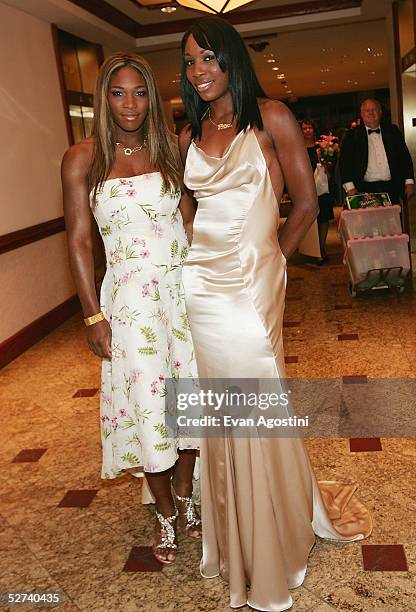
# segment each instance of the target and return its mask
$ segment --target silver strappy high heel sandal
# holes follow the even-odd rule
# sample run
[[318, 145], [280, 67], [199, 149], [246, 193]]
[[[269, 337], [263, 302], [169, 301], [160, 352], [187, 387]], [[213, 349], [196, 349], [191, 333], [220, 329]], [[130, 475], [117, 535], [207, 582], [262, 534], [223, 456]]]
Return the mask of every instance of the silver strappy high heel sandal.
[[[172, 489], [173, 495], [177, 509], [177, 511], [179, 518], [179, 525], [182, 531], [189, 537], [193, 539], [200, 539], [201, 535], [201, 520], [199, 516], [194, 503], [191, 497], [177, 495], [173, 488]], [[197, 532], [197, 535], [192, 535], [192, 532]]]
[[173, 563], [174, 559], [172, 560], [162, 557], [159, 551], [166, 550], [168, 556], [170, 552], [176, 551], [177, 547], [176, 541], [175, 522], [178, 516], [178, 511], [176, 510], [175, 514], [169, 517], [165, 517], [156, 510], [156, 518], [160, 525], [160, 539], [158, 544], [152, 544], [152, 550], [153, 554], [159, 562], [167, 565]]

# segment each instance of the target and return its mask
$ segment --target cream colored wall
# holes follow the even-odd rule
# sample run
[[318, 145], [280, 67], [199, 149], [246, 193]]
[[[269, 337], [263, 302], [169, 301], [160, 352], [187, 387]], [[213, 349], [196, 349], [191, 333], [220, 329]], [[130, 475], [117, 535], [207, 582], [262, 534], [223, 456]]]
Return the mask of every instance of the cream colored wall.
[[[0, 166], [0, 235], [63, 216], [60, 184], [60, 159], [68, 145], [65, 122], [50, 25], [20, 11], [0, 3], [0, 132], [2, 136], [2, 162]], [[74, 294], [74, 289], [69, 276], [65, 245], [65, 234], [61, 233], [18, 249], [0, 256], [0, 286], [2, 290], [2, 315], [0, 325], [0, 343]]]
[[75, 293], [72, 284], [67, 259], [66, 234], [62, 232], [0, 256], [0, 285], [2, 289], [2, 315], [0, 319], [0, 342], [10, 337], [30, 323], [63, 302]]

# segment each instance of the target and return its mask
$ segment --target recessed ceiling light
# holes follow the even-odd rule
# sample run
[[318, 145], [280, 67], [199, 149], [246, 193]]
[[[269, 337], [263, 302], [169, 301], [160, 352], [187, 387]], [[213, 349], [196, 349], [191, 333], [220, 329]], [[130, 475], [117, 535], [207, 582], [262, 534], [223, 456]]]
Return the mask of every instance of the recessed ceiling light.
[[354, 85], [358, 85], [358, 81], [354, 81]]
[[273, 67], [272, 68], [273, 71], [278, 71], [279, 69], [279, 67], [275, 66]]
[[285, 74], [283, 73], [281, 73], [277, 75], [277, 77], [280, 81], [281, 80], [285, 79]]
[[326, 67], [328, 68], [324, 68], [320, 69], [321, 73], [328, 73], [330, 70], [330, 68]]
[[321, 84], [324, 85], [326, 84], [326, 81], [321, 81]]
[[371, 52], [372, 50], [369, 46], [367, 49], [368, 52]]
[[174, 6], [165, 6], [160, 9], [160, 10], [165, 13], [170, 14], [176, 11], [176, 7]]
[[291, 90], [287, 90], [286, 94], [287, 92], [287, 94], [291, 94], [294, 92]]
[[375, 71], [371, 71], [370, 73], [371, 75], [375, 75], [377, 73]]
[[360, 60], [360, 64], [365, 64], [365, 60]]
[[266, 62], [271, 63], [275, 63], [276, 60], [272, 58], [270, 58], [266, 60], [268, 61]]

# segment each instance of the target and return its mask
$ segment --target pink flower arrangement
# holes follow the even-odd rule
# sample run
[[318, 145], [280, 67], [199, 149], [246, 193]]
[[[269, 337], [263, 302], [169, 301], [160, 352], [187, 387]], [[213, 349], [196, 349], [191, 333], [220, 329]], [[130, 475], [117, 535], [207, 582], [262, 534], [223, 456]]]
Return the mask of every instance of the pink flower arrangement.
[[143, 247], [147, 246], [146, 245], [146, 241], [143, 239], [136, 237], [134, 237], [133, 240], [133, 244], [135, 245], [139, 245]]
[[136, 383], [139, 379], [143, 372], [143, 371], [139, 369], [135, 369], [131, 371], [131, 376], [130, 374], [131, 381], [132, 383]]
[[156, 221], [152, 221], [152, 229], [154, 233], [157, 238], [161, 238], [163, 235], [163, 229], [160, 224], [160, 223]]
[[335, 154], [339, 152], [339, 147], [338, 138], [330, 134], [331, 135], [321, 135], [319, 139], [315, 143], [318, 147], [317, 152], [318, 158], [320, 162], [325, 164], [332, 163]]
[[126, 285], [129, 281], [134, 272], [131, 271], [129, 272], [125, 272], [120, 279], [121, 285]]

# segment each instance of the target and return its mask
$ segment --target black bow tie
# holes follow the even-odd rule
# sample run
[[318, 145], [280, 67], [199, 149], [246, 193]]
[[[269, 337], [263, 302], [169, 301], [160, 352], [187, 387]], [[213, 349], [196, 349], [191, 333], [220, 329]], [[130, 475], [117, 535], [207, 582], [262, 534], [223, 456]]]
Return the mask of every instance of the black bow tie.
[[368, 135], [370, 135], [374, 133], [379, 134], [381, 133], [381, 129], [379, 128], [375, 129], [367, 129], [367, 130]]

